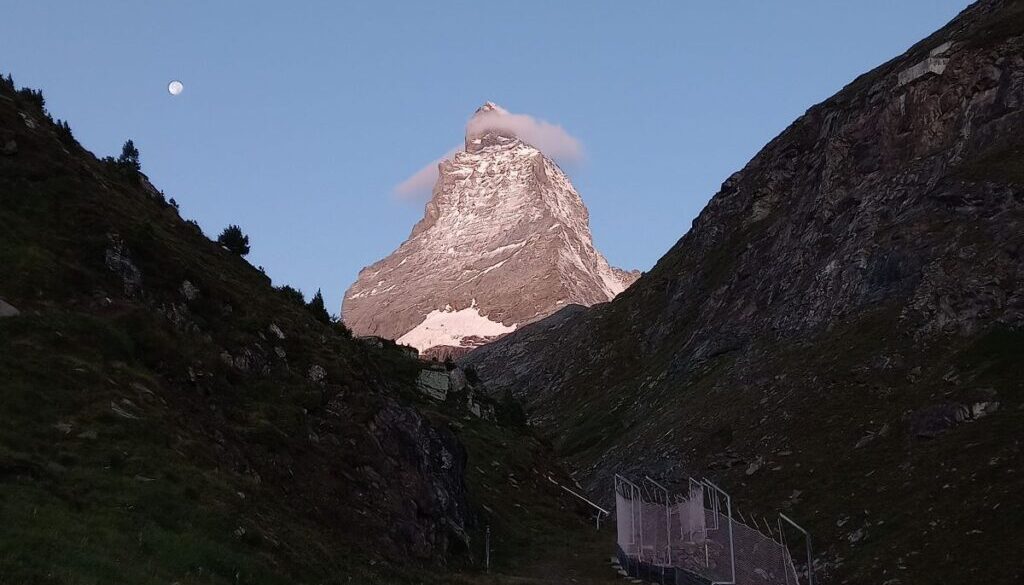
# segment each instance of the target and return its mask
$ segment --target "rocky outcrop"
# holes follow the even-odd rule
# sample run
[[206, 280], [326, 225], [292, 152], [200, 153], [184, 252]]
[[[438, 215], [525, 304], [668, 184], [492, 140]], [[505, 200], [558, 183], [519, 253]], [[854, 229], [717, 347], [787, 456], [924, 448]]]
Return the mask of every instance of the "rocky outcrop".
[[[457, 349], [474, 347], [551, 314], [569, 303], [591, 305], [608, 301], [632, 283], [640, 274], [612, 268], [593, 245], [587, 209], [564, 173], [552, 160], [508, 131], [474, 124], [466, 137], [466, 149], [439, 164], [439, 176], [423, 219], [414, 227], [409, 238], [390, 256], [360, 271], [359, 278], [345, 293], [342, 310], [344, 320], [357, 335], [379, 335], [423, 350], [445, 346], [456, 348], [442, 355], [458, 353]], [[500, 109], [488, 102], [477, 114], [494, 116]]]
[[[671, 484], [708, 473], [730, 488], [743, 508], [789, 508], [814, 531], [822, 562], [837, 581], [884, 582], [891, 577], [863, 550], [865, 540], [892, 558], [902, 558], [917, 580], [968, 579], [977, 567], [995, 567], [1003, 583], [1015, 572], [982, 544], [963, 535], [994, 532], [995, 541], [1020, 538], [981, 519], [994, 504], [1021, 506], [1020, 482], [993, 470], [1021, 454], [1013, 409], [1024, 408], [1018, 399], [1007, 409], [1006, 396], [1022, 396], [1019, 347], [1024, 347], [1024, 137], [1024, 4], [984, 0], [943, 29], [806, 112], [723, 184], [685, 236], [640, 280], [609, 304], [560, 312], [470, 353], [460, 362], [474, 365], [492, 392], [511, 391], [526, 401], [535, 422], [553, 438], [594, 493], [607, 494], [614, 472], [653, 476]], [[864, 505], [887, 524], [852, 543], [837, 529], [834, 511]], [[1001, 403], [996, 412], [966, 426], [979, 386], [995, 390], [981, 402]], [[933, 528], [932, 520], [956, 527], [956, 535]], [[945, 555], [954, 546], [970, 567]], [[787, 497], [794, 489], [804, 493], [798, 504]]]
[[424, 394], [435, 400], [442, 401], [446, 400], [450, 385], [449, 376], [442, 366], [438, 368], [425, 368], [419, 372], [416, 382], [417, 389]]
[[125, 295], [130, 296], [138, 292], [142, 285], [142, 273], [134, 264], [122, 240], [118, 234], [108, 234], [109, 246], [105, 252], [105, 266], [120, 279]]
[[464, 481], [466, 452], [455, 436], [432, 425], [416, 410], [390, 402], [374, 416], [372, 428], [376, 439], [385, 457], [376, 470], [382, 477], [391, 478], [391, 483], [402, 487], [403, 493], [393, 495], [392, 523], [389, 528], [394, 542], [418, 559], [431, 559], [454, 548], [468, 550], [469, 544], [466, 529], [468, 514]]
[[2, 299], [0, 299], [0, 318], [7, 317], [17, 316], [21, 312], [19, 310]]
[[431, 364], [422, 368], [417, 376], [416, 383], [417, 390], [434, 401], [443, 403], [448, 401], [457, 409], [464, 409], [469, 415], [486, 420], [495, 421], [496, 411], [494, 403], [478, 380], [474, 376], [474, 382], [470, 382], [469, 377], [463, 369], [452, 365]]

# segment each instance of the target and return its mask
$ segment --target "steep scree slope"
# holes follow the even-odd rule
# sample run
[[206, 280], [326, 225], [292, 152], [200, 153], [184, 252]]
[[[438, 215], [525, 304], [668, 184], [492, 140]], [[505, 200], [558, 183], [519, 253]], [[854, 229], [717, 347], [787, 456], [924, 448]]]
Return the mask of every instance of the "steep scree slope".
[[587, 486], [608, 498], [613, 472], [647, 473], [677, 485], [687, 474], [714, 477], [733, 492], [741, 509], [766, 515], [781, 507], [806, 523], [815, 535], [820, 575], [835, 582], [1020, 582], [1024, 560], [1003, 553], [1024, 547], [1019, 524], [1024, 503], [1021, 444], [1024, 359], [1024, 2], [983, 1], [975, 4], [942, 29], [805, 113], [723, 185], [681, 240], [641, 279], [611, 303], [588, 309], [573, 306], [466, 356], [496, 392], [512, 391], [521, 397]]

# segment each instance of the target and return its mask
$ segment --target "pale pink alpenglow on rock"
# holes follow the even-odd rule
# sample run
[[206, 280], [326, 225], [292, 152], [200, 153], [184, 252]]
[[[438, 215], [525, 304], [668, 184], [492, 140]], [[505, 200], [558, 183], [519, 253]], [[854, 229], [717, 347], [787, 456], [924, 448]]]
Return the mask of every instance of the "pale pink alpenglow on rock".
[[[551, 314], [569, 304], [591, 305], [611, 300], [640, 276], [638, 271], [628, 272], [612, 267], [593, 245], [587, 209], [563, 171], [547, 156], [516, 133], [516, 129], [537, 130], [523, 119], [508, 120], [502, 109], [488, 101], [468, 123], [464, 148], [439, 164], [438, 176], [424, 215], [405, 242], [389, 256], [360, 271], [358, 279], [345, 294], [342, 309], [344, 319], [357, 335], [376, 335], [408, 344], [422, 351], [432, 348], [467, 350]], [[571, 148], [566, 141], [559, 148]]]

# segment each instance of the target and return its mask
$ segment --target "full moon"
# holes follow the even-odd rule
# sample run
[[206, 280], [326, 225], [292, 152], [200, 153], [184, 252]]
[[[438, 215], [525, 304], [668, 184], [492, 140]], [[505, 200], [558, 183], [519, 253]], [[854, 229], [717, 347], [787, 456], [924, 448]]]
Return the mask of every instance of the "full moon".
[[177, 80], [174, 80], [169, 83], [167, 88], [169, 93], [176, 96], [182, 93], [184, 86], [182, 82]]

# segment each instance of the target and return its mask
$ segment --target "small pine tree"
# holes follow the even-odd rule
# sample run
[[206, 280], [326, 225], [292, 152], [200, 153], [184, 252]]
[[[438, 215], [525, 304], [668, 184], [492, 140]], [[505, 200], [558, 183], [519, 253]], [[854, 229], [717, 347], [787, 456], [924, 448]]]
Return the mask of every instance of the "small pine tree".
[[72, 131], [67, 121], [58, 119], [56, 124], [58, 135], [62, 140], [68, 143], [74, 143], [75, 141]]
[[67, 143], [70, 132], [70, 127], [65, 125], [67, 124], [64, 121], [58, 118], [54, 122], [55, 127], [57, 136], [62, 142]]
[[241, 256], [247, 255], [250, 251], [249, 240], [248, 236], [244, 234], [239, 226], [233, 224], [226, 227], [217, 238], [217, 242], [230, 251]]
[[332, 320], [330, 315], [326, 309], [323, 297], [320, 289], [318, 289], [316, 293], [307, 306], [307, 307], [316, 319], [324, 323], [330, 324]]
[[168, 201], [168, 202], [172, 208], [173, 207], [176, 211], [180, 209], [179, 205], [173, 197], [171, 197]]
[[288, 300], [300, 306], [305, 306], [306, 302], [302, 292], [288, 285], [283, 285], [277, 289], [277, 290], [283, 294]]
[[119, 166], [126, 171], [131, 172], [138, 172], [141, 170], [140, 155], [131, 138], [124, 143], [120, 157], [116, 161]]

